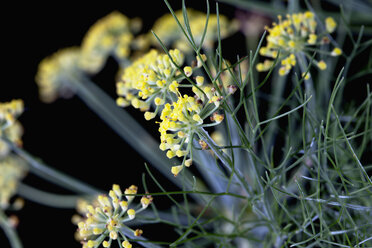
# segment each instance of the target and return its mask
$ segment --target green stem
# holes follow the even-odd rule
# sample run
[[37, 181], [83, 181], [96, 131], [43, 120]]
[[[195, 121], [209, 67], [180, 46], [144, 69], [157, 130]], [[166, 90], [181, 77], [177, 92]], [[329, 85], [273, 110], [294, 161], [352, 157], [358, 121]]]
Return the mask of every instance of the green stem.
[[[276, 75], [275, 74], [276, 80], [275, 79], [272, 81], [276, 82], [272, 87], [272, 100], [268, 102], [270, 103], [268, 114], [267, 116], [270, 118], [273, 116], [275, 116], [275, 112], [277, 108], [277, 106], [280, 106], [281, 101], [285, 86], [285, 81], [286, 83], [287, 76], [280, 76]], [[269, 126], [266, 134], [264, 138], [266, 145], [267, 143], [267, 148], [270, 149], [270, 147], [274, 146], [278, 127], [277, 122], [271, 122]], [[269, 150], [265, 151], [269, 153]]]
[[[310, 77], [309, 79], [305, 79], [304, 81], [305, 85], [305, 92], [308, 97], [310, 96], [314, 97], [313, 98], [311, 102], [309, 102], [308, 107], [309, 111], [313, 114], [315, 113], [316, 103], [314, 84], [312, 78]], [[306, 71], [309, 75], [310, 72], [307, 72], [308, 66], [309, 66], [305, 56], [301, 51], [301, 53], [297, 55], [297, 59], [298, 59], [301, 72], [301, 73], [305, 73]]]
[[42, 191], [21, 183], [18, 186], [18, 192], [19, 196], [31, 201], [44, 205], [56, 208], [75, 208], [78, 200], [79, 199], [83, 198], [85, 196], [65, 195], [59, 195]]
[[258, 122], [256, 127], [257, 129], [260, 125], [271, 122], [275, 120], [279, 119], [292, 113], [293, 112], [294, 112], [303, 107], [311, 100], [312, 96], [311, 96], [307, 98], [302, 104], [291, 110], [282, 114], [276, 116], [270, 119], [268, 119], [264, 121]]
[[361, 163], [358, 158], [348, 139], [347, 138], [346, 134], [343, 127], [342, 126], [337, 114], [333, 106], [332, 105], [332, 110], [335, 114], [336, 119], [337, 121], [337, 123], [342, 133], [348, 148], [352, 154], [353, 158], [353, 159], [356, 163], [365, 177], [369, 184], [372, 185], [372, 179], [371, 179]]
[[10, 141], [3, 138], [1, 140], [5, 141], [14, 152], [26, 161], [27, 161], [30, 166], [30, 171], [36, 175], [44, 179], [60, 186], [78, 193], [89, 194], [97, 194], [101, 192], [101, 191], [89, 185], [82, 182], [63, 173], [56, 170], [51, 167], [44, 164], [40, 162], [23, 149], [18, 147]]
[[211, 149], [216, 155], [218, 157], [225, 167], [230, 173], [234, 173], [235, 178], [236, 177], [237, 181], [245, 190], [248, 195], [250, 195], [252, 190], [251, 189], [250, 185], [247, 184], [247, 181], [244, 176], [238, 169], [233, 166], [232, 162], [219, 148], [214, 142], [207, 132], [203, 129], [202, 129], [197, 132], [197, 133], [208, 145]]
[[0, 211], [0, 226], [4, 231], [9, 241], [12, 248], [21, 248], [23, 247], [18, 235], [14, 229], [9, 224], [7, 220], [7, 218], [5, 214], [1, 209]]

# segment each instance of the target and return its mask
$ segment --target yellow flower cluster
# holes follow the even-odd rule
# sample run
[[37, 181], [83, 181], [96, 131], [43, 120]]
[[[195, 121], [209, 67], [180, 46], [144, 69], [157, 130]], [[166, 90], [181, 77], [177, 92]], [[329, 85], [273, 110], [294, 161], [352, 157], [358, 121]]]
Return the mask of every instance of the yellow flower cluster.
[[[26, 172], [26, 166], [23, 160], [10, 155], [5, 158], [0, 158], [0, 209], [6, 209], [9, 205], [10, 198], [16, 193], [18, 182], [25, 176]], [[19, 208], [19, 202], [15, 201], [13, 204], [13, 208]]]
[[[183, 65], [184, 55], [177, 49], [169, 51], [171, 58], [166, 54], [160, 54], [157, 50], [152, 50], [132, 63], [129, 67], [125, 68], [121, 78], [121, 81], [117, 83], [117, 93], [119, 97], [117, 100], [117, 104], [124, 107], [130, 105], [143, 111], [148, 110], [152, 101], [158, 106], [164, 104], [167, 97], [170, 97], [170, 94], [177, 94], [178, 90], [178, 81], [177, 77], [179, 74], [177, 67], [172, 63], [171, 59], [179, 66]], [[144, 117], [148, 120], [154, 118], [156, 113], [146, 112]]]
[[99, 71], [105, 63], [108, 56], [111, 55], [115, 56], [118, 60], [128, 57], [130, 53], [130, 45], [133, 39], [133, 35], [131, 31], [131, 26], [130, 19], [119, 12], [115, 11], [102, 18], [92, 25], [86, 34], [81, 45], [82, 53], [80, 64], [81, 67], [88, 72], [95, 73]]
[[[21, 138], [23, 134], [23, 128], [20, 122], [16, 120], [13, 124], [7, 127], [2, 130], [0, 130], [0, 137], [4, 137], [8, 140], [19, 146], [23, 145], [22, 144], [22, 140]], [[7, 156], [9, 153], [9, 148], [8, 144], [4, 141], [0, 139], [0, 159]]]
[[[177, 48], [185, 52], [191, 51], [189, 45], [188, 47], [187, 41], [172, 14], [169, 13], [158, 19], [154, 24], [152, 29], [156, 35], [160, 38], [165, 45], [170, 46], [172, 43], [176, 49]], [[207, 16], [205, 13], [191, 9], [187, 9], [188, 18], [191, 31], [195, 42], [198, 47], [201, 43], [204, 30], [206, 23]], [[217, 14], [210, 14], [209, 17], [207, 31], [204, 41], [203, 46], [210, 48], [217, 39]], [[227, 17], [219, 14], [220, 34], [223, 39], [238, 29], [238, 25], [236, 21], [229, 21]], [[174, 13], [182, 25], [184, 24], [182, 10], [179, 10]], [[156, 38], [152, 37], [152, 41], [154, 45], [158, 45]]]
[[[161, 142], [160, 149], [164, 151], [168, 150], [166, 154], [168, 158], [172, 158], [175, 156], [180, 157], [184, 157], [182, 165], [172, 167], [171, 171], [176, 176], [182, 169], [184, 165], [190, 166], [192, 162], [191, 158], [187, 160], [186, 159], [190, 152], [194, 130], [203, 123], [203, 119], [199, 116], [202, 106], [195, 98], [187, 95], [179, 97], [177, 101], [171, 104], [166, 103], [160, 117], [161, 121], [159, 129]], [[183, 149], [186, 143], [187, 148]], [[172, 130], [172, 134], [168, 132]]]
[[[266, 28], [268, 32], [266, 47], [262, 47], [259, 52], [263, 56], [274, 58], [276, 58], [280, 50], [279, 60], [281, 64], [279, 71], [279, 75], [286, 75], [297, 62], [296, 57], [296, 53], [304, 52], [309, 57], [308, 51], [313, 51], [315, 46], [329, 42], [327, 34], [333, 32], [336, 26], [336, 22], [330, 16], [326, 20], [326, 32], [322, 34], [316, 33], [317, 23], [313, 12], [308, 11], [303, 13], [288, 14], [284, 20], [281, 16], [278, 16], [279, 23], [273, 23], [271, 28], [267, 27]], [[262, 63], [258, 63], [256, 67], [257, 71], [265, 71], [269, 70], [273, 63], [271, 60], [266, 60]], [[319, 69], [324, 70], [326, 69], [326, 65], [323, 60], [319, 62], [315, 61]], [[336, 57], [342, 53], [341, 49], [336, 48], [329, 54]]]
[[[124, 107], [131, 105], [145, 112], [144, 116], [146, 120], [150, 120], [156, 117], [161, 109], [160, 119], [161, 119], [159, 130], [161, 142], [160, 149], [167, 152], [166, 154], [168, 158], [178, 157], [183, 158], [182, 164], [177, 166], [172, 166], [171, 172], [176, 176], [185, 167], [192, 165], [191, 141], [195, 133], [199, 128], [204, 127], [204, 119], [211, 115], [211, 122], [205, 125], [210, 126], [219, 124], [223, 120], [224, 116], [215, 112], [220, 105], [222, 98], [214, 87], [206, 84], [203, 76], [197, 75], [193, 78], [190, 78], [196, 69], [202, 66], [202, 59], [205, 63], [207, 57], [201, 53], [201, 59], [197, 57], [194, 67], [188, 66], [181, 67], [184, 61], [184, 54], [177, 49], [169, 50], [169, 55], [160, 53], [156, 50], [152, 50], [135, 61], [128, 67], [124, 69], [120, 82], [117, 83], [117, 105]], [[191, 88], [195, 96], [182, 95], [179, 90], [180, 86]], [[186, 78], [189, 80], [195, 80], [193, 84], [187, 82], [183, 84], [180, 83]], [[149, 109], [153, 102], [155, 106], [155, 111], [150, 113]]]
[[[124, 248], [131, 248], [132, 244], [130, 243], [121, 228], [129, 229], [124, 223], [133, 220], [137, 214], [146, 209], [152, 201], [152, 196], [143, 196], [141, 199], [141, 205], [137, 210], [129, 207], [134, 199], [134, 196], [137, 192], [137, 186], [132, 185], [123, 192], [121, 190], [119, 185], [115, 184], [109, 192], [109, 196], [103, 195], [99, 195], [96, 200], [96, 201], [91, 204], [80, 204], [80, 212], [85, 213], [85, 218], [77, 224], [80, 237], [83, 238], [83, 248], [89, 248], [98, 247], [102, 244], [103, 247], [111, 247], [112, 242], [115, 240]], [[142, 234], [142, 230], [138, 229], [136, 230], [132, 230], [135, 236], [139, 236]]]
[[125, 16], [118, 12], [114, 11], [96, 22], [88, 31], [83, 40], [81, 47], [74, 47], [62, 49], [44, 59], [40, 62], [35, 80], [38, 85], [40, 97], [44, 102], [53, 102], [58, 96], [69, 97], [73, 94], [73, 87], [66, 76], [84, 71], [91, 73], [97, 73], [104, 65], [108, 56], [113, 55], [119, 62], [126, 61], [130, 54], [131, 48], [131, 44], [134, 38], [132, 33], [139, 29], [140, 23], [137, 19], [130, 20]]
[[[22, 143], [21, 137], [23, 133], [23, 128], [21, 124], [15, 119], [23, 112], [24, 106], [23, 101], [19, 99], [15, 99], [9, 102], [0, 103], [0, 137], [4, 137], [10, 141], [20, 146]], [[6, 142], [0, 139], [0, 159], [6, 157], [9, 153], [9, 148]]]
[[[19, 158], [12, 155], [8, 144], [2, 138], [12, 142], [16, 145], [22, 145], [21, 137], [23, 133], [23, 126], [15, 119], [24, 111], [24, 104], [22, 100], [18, 99], [11, 100], [13, 101], [0, 103], [0, 209], [8, 209], [10, 198], [16, 193], [18, 182], [25, 176], [27, 169], [25, 162]], [[23, 199], [17, 199], [12, 205], [12, 209], [19, 209], [23, 204]]]
[[6, 126], [10, 125], [14, 122], [16, 117], [20, 115], [23, 111], [24, 109], [24, 105], [22, 100], [18, 99], [14, 99], [12, 100], [13, 101], [0, 103], [0, 119], [1, 129], [3, 129], [3, 125], [7, 125]]
[[[164, 151], [167, 150], [166, 154], [168, 158], [179, 157], [183, 157], [182, 165], [172, 166], [171, 171], [176, 177], [185, 166], [188, 167], [192, 164], [192, 155], [190, 154], [192, 146], [192, 142], [196, 130], [202, 126], [204, 122], [203, 118], [209, 116], [209, 114], [202, 115], [205, 106], [200, 98], [186, 95], [179, 95], [178, 100], [172, 104], [166, 103], [160, 117], [161, 121], [159, 125], [160, 138], [161, 140], [160, 149]], [[223, 120], [223, 116], [214, 112], [212, 120], [219, 124]]]
[[78, 67], [78, 62], [80, 58], [80, 49], [77, 47], [68, 48], [62, 49], [51, 55], [43, 59], [39, 64], [37, 73], [35, 79], [39, 89], [39, 94], [42, 101], [47, 102], [51, 102], [55, 100], [58, 96], [67, 97], [71, 96], [71, 86], [66, 84], [66, 76], [73, 74], [77, 71]]

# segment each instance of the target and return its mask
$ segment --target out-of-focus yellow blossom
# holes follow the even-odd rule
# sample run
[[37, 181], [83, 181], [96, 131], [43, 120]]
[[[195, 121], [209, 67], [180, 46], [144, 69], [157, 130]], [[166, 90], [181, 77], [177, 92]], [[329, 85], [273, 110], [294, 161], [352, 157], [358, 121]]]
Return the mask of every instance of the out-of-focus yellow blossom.
[[[15, 119], [24, 111], [24, 106], [23, 101], [19, 99], [16, 99], [9, 102], [0, 103], [0, 209], [6, 210], [10, 206], [10, 209], [17, 210], [21, 208], [24, 202], [23, 199], [18, 198], [10, 205], [10, 201], [14, 194], [16, 193], [19, 181], [24, 177], [27, 171], [26, 162], [18, 157], [13, 156], [10, 152], [10, 148], [7, 142], [12, 142], [16, 145], [21, 146], [22, 142], [21, 137], [23, 133], [23, 126]], [[10, 217], [8, 220], [10, 224], [17, 225], [17, 219]]]
[[338, 56], [342, 54], [342, 50], [339, 48], [337, 47], [333, 49], [331, 53], [332, 56]]
[[200, 58], [199, 56], [196, 56], [197, 62], [197, 68], [201, 68], [203, 64], [203, 62], [206, 62], [207, 58], [208, 57], [204, 54], [200, 54]]
[[305, 80], [311, 79], [309, 78], [311, 77], [309, 73], [304, 74], [306, 73], [304, 72], [301, 74], [302, 78], [303, 76]]
[[[296, 54], [303, 52], [309, 57], [311, 56], [308, 52], [313, 50], [317, 46], [329, 39], [326, 37], [327, 33], [320, 34], [316, 32], [317, 23], [313, 12], [308, 11], [303, 13], [288, 14], [284, 20], [281, 16], [278, 16], [279, 23], [273, 23], [271, 28], [266, 27], [268, 34], [266, 38], [267, 42], [266, 47], [261, 47], [260, 54], [267, 57], [276, 58], [280, 50], [279, 59], [281, 66], [278, 73], [281, 75], [286, 75], [291, 69], [291, 68], [297, 64]], [[255, 66], [258, 71], [267, 71], [273, 65], [268, 59], [263, 63], [259, 63]], [[327, 18], [326, 21], [327, 30], [329, 33], [333, 31], [336, 25], [335, 21], [331, 18]], [[319, 62], [315, 61], [319, 68], [319, 69], [324, 70], [326, 66], [324, 62]], [[338, 48], [331, 53], [331, 55], [336, 56], [342, 54], [341, 50]]]
[[[11, 155], [9, 155], [5, 158], [1, 158], [0, 161], [0, 209], [4, 209], [8, 208], [11, 197], [16, 193], [18, 184], [21, 179], [25, 176], [27, 169], [26, 165], [24, 161], [18, 158]], [[18, 208], [23, 204], [19, 204], [19, 201], [15, 201], [13, 204], [13, 208]]]
[[184, 69], [183, 69], [186, 76], [189, 77], [192, 75], [193, 71], [193, 69], [189, 66], [185, 66]]
[[98, 72], [104, 65], [108, 56], [112, 55], [119, 60], [127, 58], [130, 53], [130, 46], [134, 37], [131, 31], [131, 27], [138, 29], [137, 25], [141, 26], [137, 19], [133, 20], [131, 26], [131, 20], [119, 12], [115, 11], [100, 19], [93, 25], [89, 29], [84, 38], [81, 46], [82, 50], [82, 54], [80, 62], [80, 66], [86, 71], [93, 73]]
[[[179, 85], [177, 80], [180, 80], [179, 75], [180, 73], [167, 54], [161, 54], [156, 50], [152, 50], [135, 61], [129, 67], [125, 68], [121, 77], [121, 81], [117, 83], [117, 93], [119, 97], [117, 100], [117, 104], [124, 107], [130, 105], [143, 111], [147, 111], [149, 108], [152, 101], [158, 106], [164, 104], [167, 97], [177, 94]], [[183, 65], [184, 55], [177, 49], [173, 50], [170, 50], [169, 53], [173, 61], [179, 66]], [[145, 118], [149, 120], [153, 118], [156, 114], [149, 112], [145, 112]]]
[[[21, 138], [23, 134], [23, 128], [20, 122], [19, 121], [15, 121], [9, 126], [8, 126], [1, 131], [0, 132], [0, 137], [3, 137], [12, 142], [16, 145], [18, 146], [22, 146], [22, 140]], [[8, 144], [4, 141], [0, 139], [0, 159], [7, 156], [9, 153], [9, 148]]]
[[3, 126], [7, 126], [12, 124], [15, 120], [17, 116], [18, 116], [22, 113], [24, 109], [24, 105], [22, 100], [20, 99], [14, 99], [9, 102], [6, 102], [0, 103], [0, 125], [3, 130]]
[[[143, 196], [141, 200], [141, 206], [137, 209], [129, 208], [129, 207], [135, 196], [131, 196], [137, 193], [137, 186], [133, 185], [126, 189], [123, 194], [118, 184], [114, 184], [108, 195], [99, 195], [96, 200], [91, 205], [83, 201], [79, 203], [78, 208], [79, 212], [85, 215], [83, 219], [77, 224], [79, 235], [82, 239], [83, 248], [89, 248], [98, 247], [102, 244], [103, 247], [110, 247], [113, 240], [120, 242], [125, 247], [131, 247], [130, 243], [121, 228], [131, 229], [124, 224], [134, 219], [136, 215], [147, 208], [152, 201], [152, 196]], [[136, 230], [132, 230], [134, 235], [138, 236], [142, 234], [142, 230], [138, 229]]]
[[331, 33], [336, 29], [337, 25], [336, 21], [331, 17], [327, 17], [325, 21], [326, 27], [327, 32]]
[[317, 65], [319, 68], [319, 69], [324, 70], [327, 68], [327, 64], [322, 60], [318, 62]]
[[225, 139], [222, 133], [223, 132], [218, 131], [214, 131], [211, 135], [212, 140], [219, 146], [223, 146], [227, 144], [225, 144]]
[[265, 59], [263, 63], [258, 63], [256, 66], [257, 71], [261, 72], [262, 71], [268, 71], [273, 65], [273, 61], [271, 60]]
[[[154, 32], [162, 41], [167, 46], [174, 45], [174, 47], [186, 52], [190, 50], [190, 46], [188, 45], [187, 40], [184, 36], [172, 14], [169, 13], [158, 19], [154, 24], [152, 29]], [[191, 9], [187, 9], [190, 28], [196, 45], [199, 46], [201, 42], [206, 22], [207, 14]], [[217, 39], [218, 38], [217, 25], [217, 14], [210, 14], [209, 18], [207, 32], [202, 46], [210, 48]], [[238, 30], [238, 24], [235, 20], [231, 21], [225, 16], [219, 14], [220, 33], [222, 39]], [[182, 10], [179, 10], [174, 13], [183, 26], [184, 21], [183, 17]], [[152, 37], [153, 44], [159, 45], [156, 38]]]
[[[226, 143], [226, 139], [221, 131], [213, 131], [215, 132], [211, 133], [211, 137], [214, 142], [220, 147], [228, 145]], [[222, 151], [226, 152], [226, 149], [222, 149]], [[214, 154], [212, 150], [209, 151], [213, 154]]]
[[[137, 35], [132, 42], [131, 47], [136, 51], [140, 51], [141, 55], [142, 53], [142, 51], [148, 51], [149, 48], [151, 44], [151, 40], [149, 39], [149, 35], [147, 34], [139, 34], [141, 35]], [[131, 55], [131, 58], [136, 57], [135, 53], [134, 55]]]
[[[19, 99], [15, 99], [9, 102], [0, 103], [0, 138], [3, 137], [19, 146], [23, 144], [22, 143], [21, 137], [23, 133], [23, 128], [21, 124], [15, 119], [23, 112], [24, 106], [23, 101]], [[6, 157], [9, 153], [9, 148], [8, 144], [4, 141], [0, 139], [0, 159]]]
[[39, 64], [37, 73], [35, 79], [38, 85], [39, 89], [39, 94], [42, 101], [47, 102], [51, 102], [55, 100], [59, 96], [66, 98], [72, 96], [73, 90], [70, 85], [65, 82], [69, 80], [65, 78], [69, 75], [73, 75], [77, 72], [78, 68], [78, 62], [80, 58], [80, 49], [77, 47], [72, 47], [63, 49], [62, 49], [51, 55], [43, 59]]

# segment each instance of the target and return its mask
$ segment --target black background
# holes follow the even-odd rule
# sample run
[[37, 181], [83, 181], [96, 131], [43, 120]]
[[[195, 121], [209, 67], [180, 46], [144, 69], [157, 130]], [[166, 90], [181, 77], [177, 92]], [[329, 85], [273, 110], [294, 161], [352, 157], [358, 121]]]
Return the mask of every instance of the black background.
[[[61, 98], [51, 104], [45, 104], [39, 101], [37, 87], [34, 80], [38, 64], [42, 59], [61, 48], [80, 45], [85, 33], [94, 22], [116, 9], [129, 17], [142, 17], [144, 24], [144, 31], [149, 30], [156, 19], [169, 11], [162, 0], [139, 1], [108, 1], [95, 3], [91, 1], [77, 4], [63, 2], [38, 5], [34, 3], [29, 6], [14, 2], [2, 8], [1, 20], [2, 26], [2, 43], [1, 58], [2, 64], [0, 88], [0, 101], [8, 101], [14, 98], [24, 99], [26, 110], [20, 118], [25, 130], [23, 138], [24, 148], [34, 156], [42, 158], [46, 164], [104, 190], [109, 190], [113, 183], [118, 183], [124, 188], [132, 184], [141, 185], [141, 176], [145, 171], [144, 164], [145, 160], [141, 157], [107, 126], [77, 97], [66, 100]], [[17, 215], [21, 221], [17, 229], [25, 247], [81, 247], [74, 239], [75, 227], [70, 220], [75, 211], [74, 209], [65, 210], [46, 207], [26, 200], [26, 206], [20, 211], [7, 213]], [[115, 98], [115, 77], [118, 67], [113, 59], [109, 59], [105, 67], [93, 80], [110, 95]], [[24, 183], [45, 191], [63, 194], [71, 193], [30, 174], [24, 179]], [[365, 94], [366, 77], [356, 80], [354, 85], [349, 84], [345, 94], [345, 102], [354, 99], [361, 101], [364, 97], [357, 97], [358, 93]], [[224, 48], [234, 52], [242, 57], [246, 55], [241, 34], [224, 41]], [[154, 228], [144, 227], [145, 236], [157, 240], [167, 240], [169, 233], [164, 231], [163, 226], [158, 225]], [[155, 125], [146, 123], [141, 114], [131, 108], [126, 109], [143, 124], [158, 138]], [[205, 0], [186, 0], [187, 5], [193, 8], [205, 11]], [[235, 11], [232, 7], [220, 4], [220, 12], [231, 17]], [[168, 190], [175, 190], [174, 186], [152, 170]], [[0, 234], [0, 248], [10, 246], [1, 231]], [[169, 0], [176, 11], [181, 7], [181, 0]], [[168, 202], [165, 197], [156, 202], [166, 209]], [[359, 71], [358, 65], [352, 65], [350, 72]], [[363, 62], [368, 60], [368, 52], [361, 55]], [[150, 191], [160, 191], [149, 182]], [[213, 13], [215, 1], [210, 1]], [[349, 54], [350, 46], [344, 48]]]
[[[25, 103], [25, 111], [19, 119], [24, 127], [23, 145], [25, 150], [42, 159], [46, 164], [104, 190], [109, 190], [113, 183], [119, 183], [123, 188], [133, 184], [141, 185], [141, 175], [145, 171], [143, 159], [105, 124], [76, 96], [68, 100], [60, 99], [50, 104], [45, 104], [39, 101], [37, 87], [34, 80], [38, 64], [42, 59], [61, 48], [79, 45], [85, 33], [94, 22], [114, 10], [118, 10], [129, 17], [142, 17], [144, 24], [144, 30], [149, 30], [156, 19], [169, 11], [162, 0], [154, 1], [96, 1], [87, 1], [85, 5], [62, 2], [50, 2], [46, 4], [29, 6], [14, 2], [2, 8], [2, 48], [1, 56], [2, 64], [0, 88], [0, 101], [8, 101], [14, 98], [22, 98]], [[20, 220], [17, 230], [25, 247], [82, 247], [74, 238], [75, 227], [70, 220], [75, 210], [56, 209], [28, 201], [21, 211], [7, 213], [17, 215]], [[114, 78], [118, 68], [113, 59], [109, 59], [107, 65], [93, 80], [110, 95], [115, 97], [115, 82]], [[60, 194], [67, 194], [71, 193], [29, 174], [23, 182], [39, 189]], [[188, 0], [186, 5], [205, 11], [205, 2], [197, 0], [193, 1]], [[157, 236], [155, 230], [148, 231], [144, 228], [146, 235], [157, 240], [166, 239], [168, 234], [163, 232], [163, 236]], [[4, 234], [0, 231], [0, 248], [9, 247]], [[221, 5], [220, 12], [228, 15], [232, 13], [233, 8]], [[180, 9], [181, 1], [169, 1], [175, 9]], [[136, 115], [136, 111], [128, 109], [128, 111], [138, 117], [140, 122], [144, 123], [142, 115]], [[173, 185], [164, 180], [164, 185], [169, 190], [175, 189]], [[212, 13], [215, 3], [211, 1]], [[160, 191], [154, 186], [153, 190]], [[161, 175], [155, 174], [161, 179]]]

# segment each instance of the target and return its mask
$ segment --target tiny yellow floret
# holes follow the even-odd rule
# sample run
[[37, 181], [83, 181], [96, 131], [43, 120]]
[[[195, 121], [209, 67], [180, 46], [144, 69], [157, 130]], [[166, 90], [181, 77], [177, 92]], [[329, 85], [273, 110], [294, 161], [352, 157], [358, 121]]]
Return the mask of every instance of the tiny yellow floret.
[[144, 115], [144, 117], [146, 120], [150, 120], [156, 117], [156, 114], [153, 112], [146, 111]]
[[177, 155], [171, 150], [168, 150], [166, 154], [166, 156], [170, 159], [174, 157], [175, 156]]
[[118, 236], [117, 232], [113, 231], [111, 231], [109, 235], [111, 239], [115, 240], [119, 237]]
[[197, 76], [195, 80], [196, 80], [198, 86], [202, 86], [204, 82], [204, 77], [202, 76]]
[[144, 232], [140, 229], [136, 229], [134, 232], [134, 235], [137, 237], [141, 236], [143, 233]]
[[296, 44], [293, 40], [291, 40], [288, 42], [288, 46], [292, 48], [295, 48]]
[[256, 66], [256, 70], [259, 72], [265, 71], [264, 68], [264, 64], [262, 63], [258, 63]]
[[94, 235], [98, 235], [101, 234], [104, 230], [100, 228], [98, 228], [97, 227], [93, 229], [93, 233]]
[[306, 73], [306, 77], [305, 75], [305, 71], [303, 74], [302, 72], [302, 78], [303, 76], [305, 80], [311, 79], [310, 78], [310, 73], [308, 73], [310, 72]]
[[338, 56], [342, 54], [342, 50], [340, 48], [336, 47], [336, 49], [335, 47], [331, 53], [332, 56]]
[[308, 39], [307, 42], [312, 45], [316, 43], [317, 39], [317, 35], [315, 34], [310, 34]]
[[197, 58], [197, 66], [198, 68], [202, 67], [203, 64], [202, 62], [203, 61], [204, 63], [207, 59], [206, 55], [204, 54], [200, 54], [201, 59], [202, 57], [202, 61], [200, 60], [199, 56], [195, 57]]
[[327, 32], [332, 33], [335, 29], [337, 25], [337, 24], [333, 18], [331, 17], [327, 17], [325, 21], [326, 27]]
[[183, 168], [183, 166], [181, 165], [177, 166], [173, 166], [171, 169], [172, 174], [175, 176], [177, 176], [179, 173]]
[[163, 101], [165, 100], [159, 97], [156, 97], [154, 101], [155, 105], [160, 106], [158, 105], [163, 105], [165, 101]]
[[173, 81], [169, 86], [169, 90], [174, 93], [177, 94], [178, 92], [178, 87], [179, 85], [177, 81]]
[[183, 69], [186, 76], [189, 77], [192, 75], [193, 71], [193, 69], [189, 66], [185, 66], [184, 69]]
[[219, 123], [223, 121], [224, 119], [224, 115], [215, 113], [214, 112], [212, 117], [215, 122]]
[[185, 155], [187, 153], [185, 151], [177, 150], [176, 153], [177, 157], [181, 157]]
[[122, 209], [122, 211], [126, 211], [128, 208], [128, 202], [126, 201], [120, 201], [120, 203], [119, 204]]
[[122, 242], [122, 246], [125, 248], [132, 248], [132, 246], [130, 242], [126, 240]]
[[325, 70], [327, 68], [327, 64], [322, 60], [318, 62], [317, 65], [320, 70]]
[[203, 121], [200, 116], [201, 115], [195, 114], [194, 114], [192, 118], [193, 118], [193, 120], [199, 123], [202, 123]]
[[150, 196], [143, 196], [141, 199], [142, 208], [145, 208], [143, 209], [147, 208], [152, 201], [154, 199]]
[[96, 242], [92, 240], [89, 240], [87, 243], [87, 247], [89, 248], [93, 248], [96, 244]]
[[127, 211], [128, 216], [130, 219], [134, 219], [135, 218], [135, 214], [136, 214], [134, 209], [130, 209], [128, 210]]
[[117, 184], [113, 184], [113, 190], [118, 197], [121, 197], [122, 196], [122, 192], [119, 185]]
[[285, 68], [287, 67], [280, 67], [279, 71], [279, 75], [282, 76], [286, 75], [289, 71]]
[[192, 159], [187, 159], [185, 162], [185, 166], [188, 167], [190, 167], [192, 164]]

